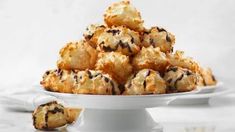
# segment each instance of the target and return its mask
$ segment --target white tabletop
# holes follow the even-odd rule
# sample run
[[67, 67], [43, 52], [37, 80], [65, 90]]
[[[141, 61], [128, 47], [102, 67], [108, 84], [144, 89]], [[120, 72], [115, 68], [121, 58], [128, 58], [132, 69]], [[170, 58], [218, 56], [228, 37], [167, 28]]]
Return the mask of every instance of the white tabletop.
[[[211, 98], [209, 104], [196, 105], [178, 106], [168, 106], [149, 109], [150, 113], [156, 121], [162, 125], [164, 132], [234, 132], [235, 130], [234, 121], [235, 123], [235, 113], [234, 115], [235, 107], [235, 93], [232, 93], [224, 96]], [[32, 116], [30, 112], [23, 112], [17, 111], [10, 109], [3, 105], [0, 105], [0, 128], [1, 132], [18, 131], [30, 132], [35, 130], [32, 124]], [[62, 129], [65, 130], [67, 129]]]

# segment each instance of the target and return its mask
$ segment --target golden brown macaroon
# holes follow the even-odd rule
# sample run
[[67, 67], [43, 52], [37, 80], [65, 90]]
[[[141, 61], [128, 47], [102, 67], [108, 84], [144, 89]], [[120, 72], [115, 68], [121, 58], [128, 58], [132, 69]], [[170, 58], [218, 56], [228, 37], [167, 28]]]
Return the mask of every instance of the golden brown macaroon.
[[78, 42], [71, 42], [69, 43], [64, 47], [60, 50], [60, 54], [61, 58], [57, 63], [58, 68], [62, 69], [71, 70], [75, 69], [78, 70], [93, 69], [97, 59], [97, 50], [92, 47], [91, 47], [89, 43], [83, 40], [82, 40]]
[[89, 25], [86, 29], [86, 30], [83, 34], [84, 38], [88, 41], [89, 41], [91, 46], [94, 48], [98, 47], [97, 46], [97, 43], [99, 35], [105, 30], [106, 26], [98, 24], [93, 24]]
[[195, 73], [197, 73], [199, 70], [199, 64], [191, 58], [187, 57], [184, 57], [184, 52], [182, 51], [176, 51], [175, 54], [167, 54], [168, 62], [169, 60], [170, 65], [175, 66], [177, 66], [188, 69], [194, 72]]
[[104, 16], [104, 20], [108, 26], [125, 26], [133, 30], [138, 31], [143, 31], [143, 21], [140, 14], [136, 9], [136, 8], [131, 5], [129, 1], [120, 1], [122, 2], [115, 3], [110, 6], [105, 12]]
[[72, 70], [71, 71], [59, 69], [54, 69], [56, 70], [49, 70], [45, 72], [43, 76], [43, 80], [40, 83], [46, 90], [55, 92], [68, 93], [72, 93], [72, 88], [73, 90], [75, 79], [74, 81], [74, 76], [76, 73], [76, 71]]
[[145, 69], [147, 68], [156, 70], [160, 72], [164, 72], [164, 71], [168, 64], [168, 61], [164, 52], [161, 52], [159, 48], [153, 48], [152, 46], [146, 47], [148, 48], [143, 47], [139, 53], [135, 55], [132, 61], [132, 64], [135, 70]]
[[43, 104], [37, 107], [34, 111], [32, 115], [33, 117], [33, 124], [36, 129], [45, 130], [50, 130], [55, 129], [59, 127], [63, 126], [69, 123], [71, 123], [75, 121], [79, 115], [82, 109], [66, 108], [62, 105], [55, 101], [53, 101], [45, 104]]
[[187, 69], [175, 66], [169, 66], [164, 74], [164, 79], [167, 83], [167, 91], [168, 93], [175, 92], [185, 92], [190, 91], [196, 88], [197, 78], [196, 74], [191, 71]]
[[125, 55], [132, 55], [137, 53], [140, 49], [139, 44], [140, 46], [140, 38], [139, 33], [122, 26], [118, 26], [120, 27], [115, 27], [107, 28], [99, 35], [98, 42], [98, 48], [96, 48], [100, 51], [110, 52], [113, 51], [120, 52]]
[[201, 86], [207, 86], [216, 85], [217, 82], [213, 74], [211, 69], [209, 68], [204, 68], [200, 67], [200, 71], [199, 72], [201, 80], [202, 81], [198, 82], [198, 85]]
[[127, 95], [138, 95], [155, 94], [162, 94], [166, 93], [166, 84], [165, 82], [158, 72], [150, 69], [144, 69], [135, 74], [131, 77], [129, 79], [125, 86], [125, 89], [124, 94]]
[[59, 104], [55, 101], [53, 101], [39, 106], [33, 113], [33, 124], [36, 129], [45, 130], [49, 130], [66, 125], [67, 123], [65, 115], [65, 108], [60, 104]]
[[118, 84], [107, 74], [105, 74], [100, 71], [88, 70], [84, 70], [86, 71], [80, 71], [77, 73], [76, 80], [76, 85], [73, 90], [72, 90], [74, 94], [88, 94], [105, 95], [119, 95], [120, 93], [120, 89], [119, 91]]
[[163, 28], [157, 27], [152, 27], [151, 29], [147, 30], [144, 31], [142, 36], [143, 38], [142, 42], [143, 46], [147, 47], [151, 45], [154, 47], [159, 47], [161, 51], [166, 53], [173, 52], [173, 46], [175, 42], [175, 37], [172, 33], [168, 32]]
[[114, 52], [108, 52], [104, 53], [99, 53], [99, 58], [96, 65], [96, 69], [99, 70], [103, 71], [103, 72], [107, 73], [113, 77], [118, 83], [123, 84], [124, 84], [130, 75], [131, 75], [132, 71], [132, 67], [129, 61], [129, 57], [121, 54], [122, 53]]

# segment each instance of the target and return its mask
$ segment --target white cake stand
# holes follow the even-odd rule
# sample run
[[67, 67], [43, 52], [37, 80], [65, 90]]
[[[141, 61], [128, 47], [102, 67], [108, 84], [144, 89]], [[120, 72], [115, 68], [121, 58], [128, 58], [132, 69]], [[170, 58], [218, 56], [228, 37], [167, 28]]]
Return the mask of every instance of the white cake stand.
[[171, 101], [178, 97], [199, 92], [199, 90], [193, 90], [195, 91], [188, 92], [171, 94], [153, 95], [124, 96], [122, 95], [85, 95], [69, 94], [44, 91], [44, 93], [51, 95], [63, 100], [67, 104], [71, 107], [81, 108], [85, 108], [80, 115], [76, 123], [75, 123], [67, 128], [72, 131], [87, 132], [118, 132], [122, 131], [127, 132], [161, 132], [162, 128], [159, 124], [155, 122], [151, 116], [146, 110], [146, 108], [156, 107], [166, 105]]

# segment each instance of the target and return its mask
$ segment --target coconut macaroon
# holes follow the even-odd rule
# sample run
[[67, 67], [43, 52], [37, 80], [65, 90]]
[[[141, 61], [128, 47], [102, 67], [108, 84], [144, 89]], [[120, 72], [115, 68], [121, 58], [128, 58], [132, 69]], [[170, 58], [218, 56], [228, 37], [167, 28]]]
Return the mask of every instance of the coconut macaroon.
[[68, 70], [57, 69], [53, 70], [49, 70], [45, 72], [43, 76], [43, 80], [40, 83], [46, 90], [55, 92], [68, 93], [72, 93], [72, 89], [74, 88], [74, 84], [75, 80], [74, 79], [74, 75], [76, 75], [76, 71], [72, 70]]
[[146, 47], [148, 48], [143, 47], [139, 53], [135, 55], [132, 61], [132, 64], [135, 70], [145, 69], [147, 68], [156, 70], [160, 72], [164, 71], [167, 65], [168, 65], [168, 61], [166, 57], [165, 53], [161, 52], [159, 48], [155, 48], [152, 46]]
[[155, 94], [162, 94], [166, 93], [166, 84], [165, 82], [158, 72], [150, 69], [144, 69], [142, 70], [141, 70], [137, 73], [131, 76], [127, 82], [125, 86], [125, 89], [124, 94], [127, 95], [138, 95]]
[[76, 42], [71, 42], [69, 43], [64, 47], [60, 50], [60, 54], [61, 58], [60, 59], [57, 63], [58, 68], [63, 69], [70, 70], [74, 69], [78, 70], [93, 69], [95, 65], [97, 58], [97, 52], [87, 41], [83, 40]]
[[107, 73], [113, 77], [118, 83], [124, 84], [130, 75], [131, 75], [132, 71], [132, 67], [129, 61], [129, 57], [121, 54], [122, 53], [114, 52], [106, 52], [104, 53], [99, 53], [99, 58], [96, 65], [96, 69], [99, 70], [103, 71], [103, 72]]
[[34, 111], [32, 115], [33, 117], [33, 124], [36, 129], [45, 130], [50, 130], [55, 129], [59, 127], [61, 127], [69, 123], [71, 123], [75, 121], [79, 115], [81, 111], [81, 109], [67, 108], [55, 101], [53, 101], [45, 104], [43, 104], [37, 107]]
[[185, 92], [190, 91], [196, 88], [197, 81], [197, 77], [196, 74], [191, 71], [187, 69], [175, 66], [169, 66], [164, 74], [164, 79], [167, 83], [167, 92]]
[[105, 12], [104, 16], [104, 20], [108, 26], [120, 26], [122, 25], [127, 27], [133, 30], [138, 31], [143, 31], [143, 21], [140, 14], [136, 9], [135, 7], [131, 5], [129, 1], [120, 1], [122, 2], [115, 3], [110, 6]]
[[143, 33], [142, 40], [143, 38], [142, 42], [143, 46], [147, 47], [151, 45], [154, 47], [159, 47], [161, 51], [166, 53], [173, 52], [173, 46], [175, 42], [175, 36], [171, 33], [167, 32], [164, 28], [156, 27], [152, 27], [152, 28], [148, 30], [146, 29]]
[[200, 86], [205, 86], [216, 85], [217, 82], [213, 74], [211, 69], [209, 68], [204, 68], [200, 67], [199, 74], [201, 79], [200, 80], [202, 81], [198, 82], [199, 87]]
[[66, 109], [61, 105], [54, 101], [46, 104], [40, 105], [33, 113], [33, 124], [36, 129], [45, 130], [55, 129], [55, 128], [63, 126], [67, 124], [66, 117], [65, 118], [65, 113], [64, 109]]
[[118, 26], [120, 27], [115, 27], [107, 28], [99, 35], [98, 42], [98, 48], [96, 48], [100, 51], [110, 52], [113, 51], [120, 52], [125, 55], [132, 55], [137, 53], [140, 49], [139, 44], [140, 46], [140, 38], [139, 33], [122, 26]]
[[199, 70], [199, 64], [191, 58], [187, 57], [184, 57], [184, 52], [182, 51], [178, 51], [178, 50], [174, 53], [176, 54], [167, 54], [167, 57], [169, 61], [170, 65], [175, 66], [177, 66], [188, 69], [194, 72], [195, 73], [197, 73]]
[[89, 41], [91, 46], [94, 48], [98, 47], [97, 46], [97, 43], [99, 35], [103, 32], [106, 27], [106, 26], [98, 24], [93, 24], [89, 25], [86, 29], [86, 30], [83, 34], [84, 38], [88, 41]]
[[87, 94], [104, 95], [119, 95], [120, 93], [120, 89], [119, 91], [118, 84], [107, 74], [105, 74], [99, 71], [90, 70], [86, 70], [84, 71], [80, 71], [77, 73], [76, 80], [76, 85], [73, 90], [72, 90], [74, 94]]

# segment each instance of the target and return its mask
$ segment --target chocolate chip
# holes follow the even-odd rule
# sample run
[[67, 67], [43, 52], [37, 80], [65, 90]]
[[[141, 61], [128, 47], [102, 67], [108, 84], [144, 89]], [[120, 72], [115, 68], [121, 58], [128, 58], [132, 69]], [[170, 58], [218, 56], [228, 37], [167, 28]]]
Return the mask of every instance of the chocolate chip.
[[131, 35], [131, 43], [133, 44], [134, 43], [134, 39]]
[[171, 52], [173, 52], [174, 48], [172, 46], [171, 48]]
[[109, 82], [109, 78], [105, 77], [104, 78], [105, 82], [109, 83], [107, 82]]
[[117, 49], [120, 45], [122, 49], [123, 47], [123, 49], [126, 48], [128, 48], [128, 51], [131, 52], [132, 52], [132, 51], [128, 43], [126, 42], [124, 43], [120, 40], [116, 46], [114, 47], [116, 48], [112, 48], [109, 46], [101, 46], [104, 44], [103, 40], [100, 44], [100, 45], [105, 52], [109, 52], [117, 50]]
[[118, 84], [119, 91], [120, 89], [121, 95], [125, 90], [125, 86], [121, 84], [119, 86]]
[[213, 81], [216, 81], [215, 76], [213, 75], [211, 76]]
[[97, 27], [104, 28], [106, 27], [104, 25], [101, 25]]
[[57, 73], [59, 74], [61, 71], [61, 69], [56, 70]]
[[97, 74], [93, 76], [96, 77], [100, 75], [102, 76], [102, 74], [101, 73], [97, 73]]
[[78, 83], [77, 76], [78, 75], [74, 75], [74, 80], [75, 78], [76, 83]]
[[150, 32], [148, 31], [143, 31], [145, 32], [143, 33], [148, 35]]
[[63, 74], [63, 70], [60, 70], [59, 74], [58, 72], [60, 79], [62, 79]]
[[87, 35], [86, 34], [85, 39], [89, 40], [95, 35], [93, 34], [89, 35]]
[[182, 79], [184, 75], [183, 73], [176, 81], [178, 81], [182, 80]]
[[145, 79], [143, 83], [144, 89], [146, 88], [146, 81]]
[[113, 81], [111, 79], [110, 83], [112, 87], [112, 95], [116, 95], [116, 93]]
[[172, 78], [171, 78], [167, 80], [167, 84], [168, 82], [169, 84], [172, 82]]
[[72, 71], [71, 69], [72, 73], [76, 73], [76, 72], [73, 68]]
[[46, 73], [44, 74], [49, 75], [50, 73], [50, 71], [46, 71]]
[[128, 51], [131, 52], [132, 52], [132, 51], [128, 43], [126, 41], [125, 43], [120, 40], [118, 44], [117, 45], [121, 46], [123, 48], [128, 48]]
[[64, 113], [64, 110], [60, 108], [56, 107], [52, 110], [47, 111], [53, 113], [51, 114], [56, 114], [58, 112]]
[[91, 80], [93, 77], [90, 71], [88, 69], [87, 72], [88, 76]]
[[168, 32], [163, 28], [161, 28], [157, 27], [157, 30], [160, 32]]
[[147, 70], [144, 77], [146, 78], [146, 77], [150, 75], [150, 70]]
[[188, 76], [193, 74], [191, 73], [193, 72], [191, 72], [187, 70], [186, 72], [186, 76], [187, 74]]
[[137, 74], [138, 73], [134, 73], [133, 77], [131, 78], [135, 78]]
[[45, 115], [45, 126], [43, 126], [43, 129], [48, 129], [48, 116], [49, 112], [48, 111]]
[[[163, 72], [161, 72], [160, 71], [160, 76], [163, 77], [165, 76], [165, 73]], [[156, 72], [158, 75], [159, 73], [158, 71], [157, 71]]]
[[184, 75], [185, 74], [180, 74], [182, 75], [178, 78], [176, 80], [174, 84], [174, 87], [177, 88], [177, 86], [176, 86], [178, 81], [182, 80], [182, 79]]
[[59, 77], [61, 79], [63, 75], [63, 70], [59, 69], [55, 71], [57, 72], [57, 74]]
[[150, 44], [154, 46], [155, 47], [153, 38], [150, 38]]
[[203, 79], [203, 85], [206, 86], [207, 85], [205, 79]]
[[113, 35], [113, 36], [120, 33], [120, 30], [112, 29], [105, 31], [108, 33], [112, 33]]
[[167, 72], [171, 71], [175, 72], [179, 69], [176, 67], [169, 67], [167, 70]]
[[56, 107], [52, 110], [48, 110], [46, 114], [45, 115], [45, 123], [46, 123], [44, 127], [43, 125], [43, 129], [48, 129], [48, 115], [49, 113], [56, 114], [58, 112], [64, 113], [64, 110], [57, 107]]
[[113, 49], [109, 46], [104, 46], [102, 47], [105, 52], [110, 52], [115, 50]]
[[167, 41], [171, 43], [171, 39], [168, 34], [167, 32], [166, 39]]
[[98, 45], [102, 45], [106, 42], [103, 41]]
[[74, 75], [74, 79], [77, 79], [77, 75]]

